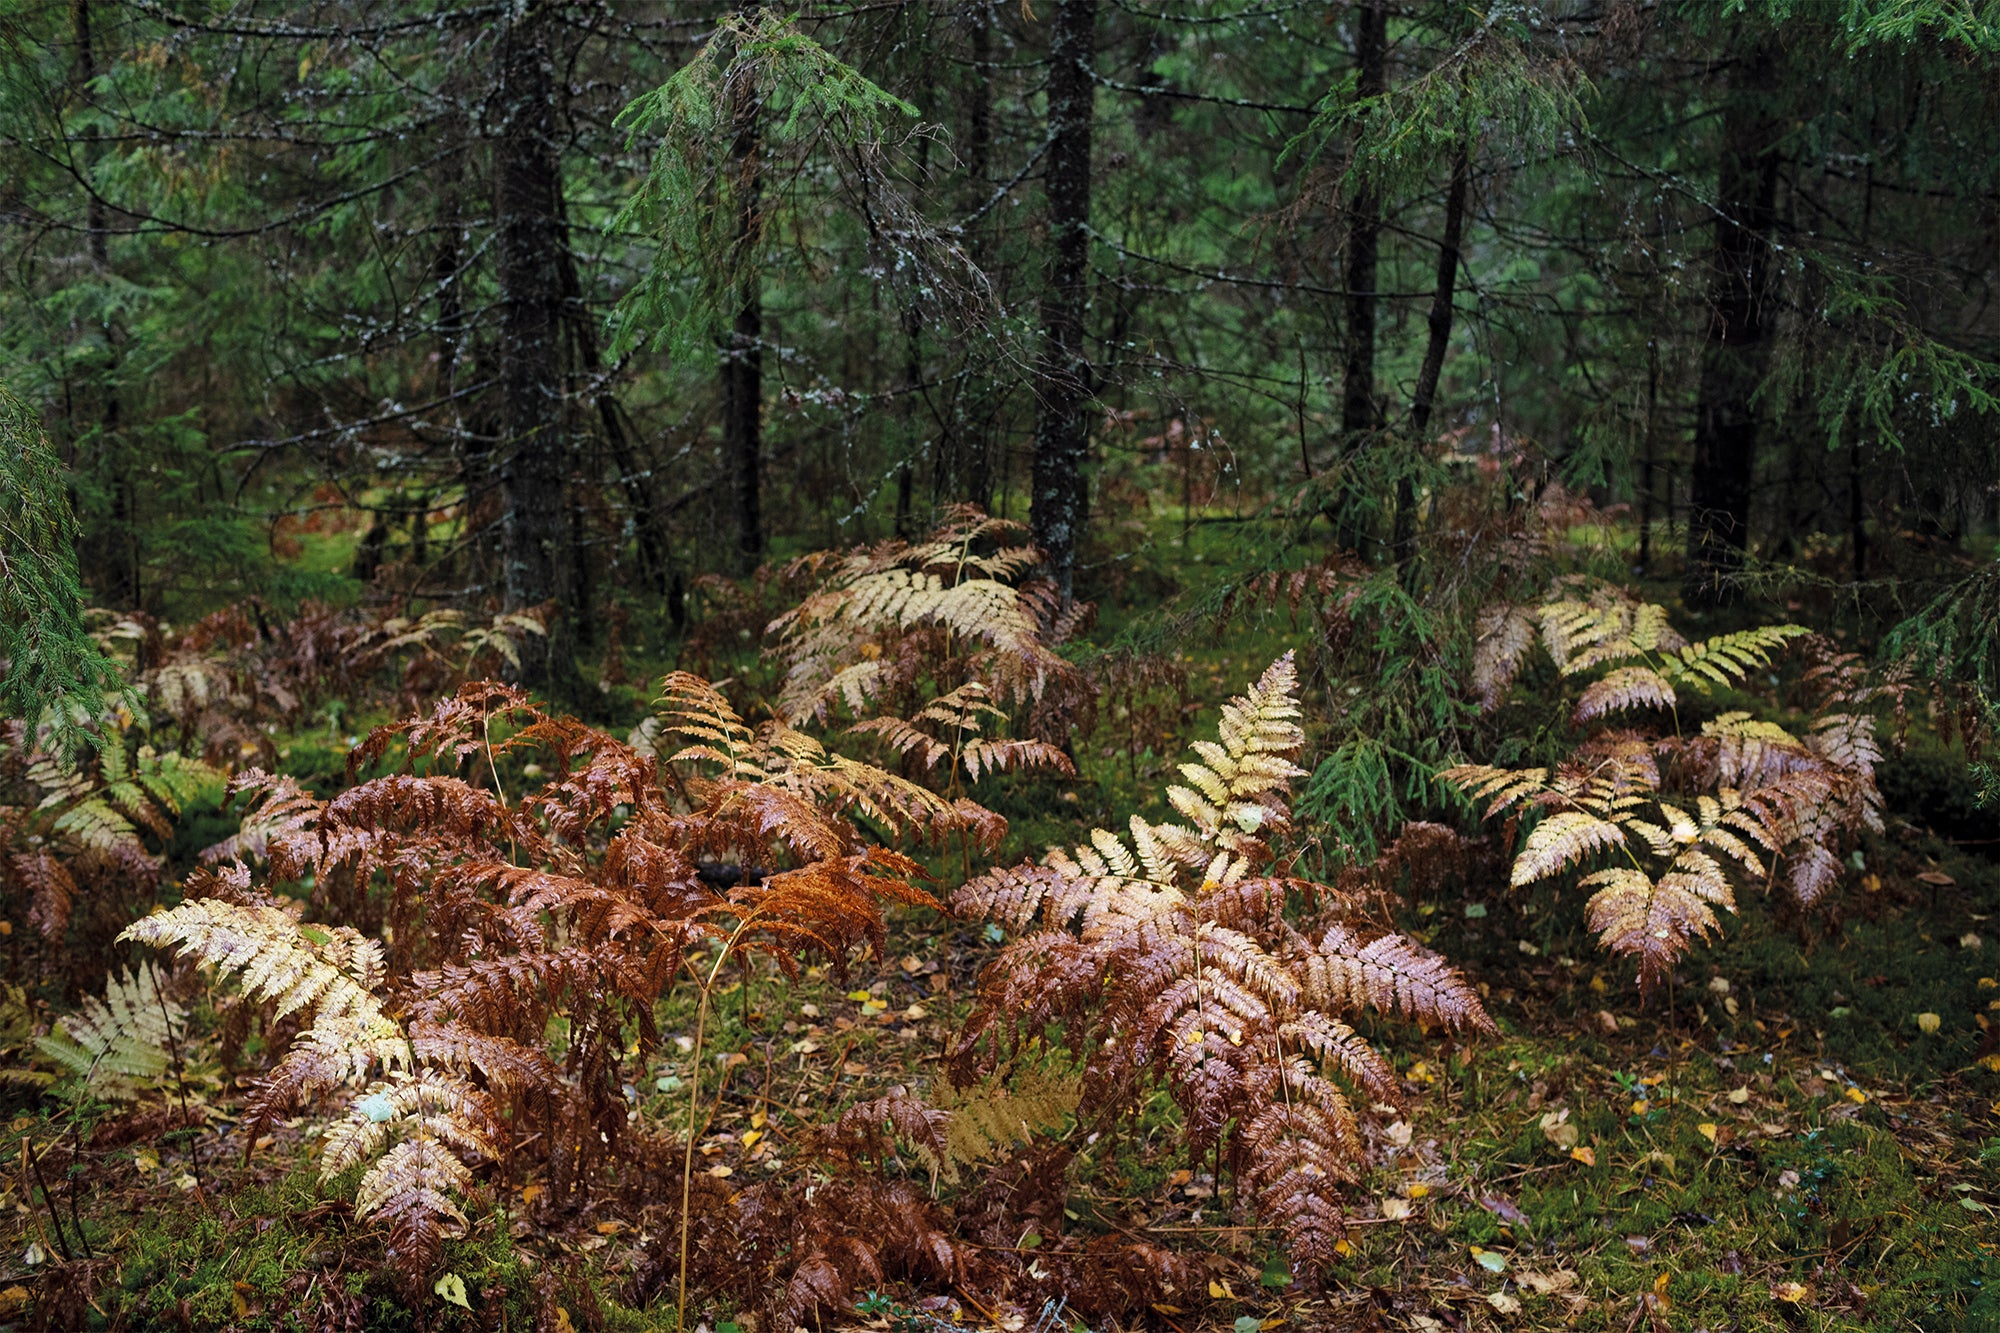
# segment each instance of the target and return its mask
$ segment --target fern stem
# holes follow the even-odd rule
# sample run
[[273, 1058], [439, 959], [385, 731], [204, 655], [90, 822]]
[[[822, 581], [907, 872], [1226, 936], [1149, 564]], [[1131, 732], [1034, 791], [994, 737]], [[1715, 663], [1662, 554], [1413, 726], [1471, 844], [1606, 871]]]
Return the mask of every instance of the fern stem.
[[699, 1083], [709, 1001], [709, 986], [705, 982], [700, 989], [689, 1082], [689, 1094], [686, 1137], [684, 1151], [677, 1283], [676, 1330], [680, 1333], [685, 1329], [689, 1248], [691, 1225], [691, 1183], [696, 1131], [695, 1121], [699, 1107]]

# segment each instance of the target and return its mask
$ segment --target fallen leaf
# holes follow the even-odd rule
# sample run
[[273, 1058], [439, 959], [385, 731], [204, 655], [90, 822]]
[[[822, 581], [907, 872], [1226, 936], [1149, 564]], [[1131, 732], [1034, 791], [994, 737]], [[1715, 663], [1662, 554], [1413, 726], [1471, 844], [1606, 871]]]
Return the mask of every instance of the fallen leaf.
[[1408, 1185], [1405, 1195], [1410, 1199], [1415, 1200], [1428, 1196], [1431, 1187], [1419, 1181]]
[[1225, 1281], [1211, 1279], [1207, 1287], [1208, 1293], [1212, 1299], [1221, 1300], [1235, 1300], [1234, 1294]]
[[1717, 1143], [1719, 1128], [1714, 1122], [1703, 1122], [1697, 1125], [1698, 1132], [1712, 1143]]
[[1496, 1292], [1486, 1295], [1487, 1303], [1500, 1315], [1513, 1315], [1519, 1313], [1523, 1307], [1518, 1299], [1504, 1292]]
[[1388, 1220], [1405, 1220], [1411, 1215], [1412, 1206], [1408, 1200], [1393, 1196], [1383, 1197], [1380, 1203], [1381, 1215]]
[[1792, 1280], [1774, 1284], [1771, 1288], [1772, 1296], [1782, 1302], [1795, 1304], [1803, 1301], [1810, 1295], [1810, 1289], [1805, 1285]]
[[1539, 1127], [1546, 1140], [1562, 1149], [1573, 1149], [1580, 1140], [1580, 1132], [1577, 1126], [1568, 1122], [1569, 1108], [1560, 1108], [1543, 1114], [1539, 1122]]
[[455, 1273], [447, 1272], [438, 1279], [434, 1286], [434, 1292], [448, 1302], [470, 1311], [466, 1285], [462, 1277]]
[[1407, 1147], [1411, 1144], [1413, 1137], [1412, 1127], [1406, 1121], [1398, 1120], [1385, 1127], [1384, 1134], [1390, 1144], [1399, 1148]]
[[1920, 881], [1929, 885], [1940, 887], [1946, 887], [1955, 886], [1956, 882], [1954, 878], [1946, 873], [1934, 870], [1928, 870], [1917, 874], [1916, 878]]
[[1850, 1086], [1844, 1093], [1846, 1099], [1857, 1104], [1865, 1103], [1868, 1099], [1867, 1094], [1859, 1088]]
[[1485, 1270], [1496, 1274], [1505, 1272], [1508, 1266], [1506, 1256], [1474, 1245], [1470, 1250], [1471, 1256], [1478, 1265]]
[[1916, 1015], [1916, 1023], [1922, 1033], [1933, 1034], [1940, 1030], [1942, 1020], [1939, 1014], [1932, 1012], [1926, 1012]]
[[1980, 948], [1982, 944], [1982, 939], [1977, 933], [1967, 932], [1960, 937], [1958, 942], [1962, 948], [1969, 950], [1975, 950]]
[[1597, 1164], [1594, 1149], [1589, 1146], [1578, 1146], [1570, 1150], [1569, 1156], [1574, 1160], [1592, 1168]]
[[1500, 1195], [1488, 1195], [1481, 1200], [1481, 1205], [1510, 1225], [1518, 1226], [1528, 1224], [1529, 1217], [1512, 1201]]
[[1521, 1272], [1515, 1279], [1518, 1285], [1538, 1295], [1547, 1295], [1566, 1291], [1574, 1287], [1579, 1279], [1577, 1273], [1571, 1270], [1557, 1270], [1548, 1274]]
[[733, 1169], [726, 1165], [719, 1165], [708, 1168], [707, 1172], [710, 1176], [718, 1178], [727, 1178], [733, 1175]]
[[1734, 1088], [1726, 1095], [1726, 1099], [1732, 1104], [1741, 1105], [1748, 1102], [1750, 1094], [1747, 1086]]

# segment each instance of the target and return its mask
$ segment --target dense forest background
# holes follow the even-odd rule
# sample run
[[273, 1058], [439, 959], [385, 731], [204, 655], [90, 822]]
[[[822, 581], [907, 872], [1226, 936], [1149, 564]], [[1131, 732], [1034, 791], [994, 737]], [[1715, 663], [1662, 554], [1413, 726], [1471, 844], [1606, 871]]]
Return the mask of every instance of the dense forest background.
[[2000, 561], [2000, 5], [1987, 0], [871, 0], [754, 9], [707, 0], [0, 0], [0, 1161], [0, 1328], [880, 1328], [1204, 1327], [2000, 1328], [2000, 1002], [1982, 934], [2000, 905]]

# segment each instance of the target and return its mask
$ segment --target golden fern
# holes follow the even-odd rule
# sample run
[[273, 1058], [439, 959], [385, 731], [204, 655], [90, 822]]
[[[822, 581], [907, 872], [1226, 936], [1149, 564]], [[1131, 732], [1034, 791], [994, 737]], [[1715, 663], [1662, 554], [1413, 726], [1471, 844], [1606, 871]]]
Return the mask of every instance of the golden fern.
[[297, 1014], [306, 1024], [270, 1076], [256, 1109], [265, 1115], [308, 1094], [350, 1088], [348, 1111], [324, 1136], [320, 1177], [329, 1180], [354, 1166], [370, 1163], [356, 1191], [356, 1216], [379, 1214], [391, 1229], [392, 1256], [416, 1268], [427, 1267], [444, 1237], [462, 1233], [467, 1219], [451, 1197], [469, 1188], [472, 1170], [464, 1159], [494, 1160], [505, 1137], [490, 1099], [454, 1071], [420, 1062], [410, 1036], [387, 1012], [379, 992], [384, 973], [381, 946], [348, 928], [306, 925], [279, 907], [209, 897], [193, 899], [134, 923], [120, 936], [185, 956], [239, 984], [247, 998], [270, 1006], [275, 1017]]

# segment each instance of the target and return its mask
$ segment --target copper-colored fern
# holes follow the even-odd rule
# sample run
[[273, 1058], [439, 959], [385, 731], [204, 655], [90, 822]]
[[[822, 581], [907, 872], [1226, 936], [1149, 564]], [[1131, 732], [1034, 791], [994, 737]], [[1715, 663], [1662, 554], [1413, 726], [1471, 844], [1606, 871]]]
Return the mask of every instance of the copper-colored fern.
[[[966, 884], [952, 897], [955, 910], [1020, 933], [981, 979], [980, 1004], [953, 1049], [953, 1078], [970, 1085], [1029, 1039], [1062, 1029], [1085, 1067], [1080, 1114], [1103, 1117], [1125, 1107], [1149, 1081], [1164, 1082], [1182, 1110], [1189, 1146], [1198, 1152], [1227, 1141], [1228, 1156], [1304, 1265], [1328, 1263], [1339, 1233], [1338, 1185], [1353, 1178], [1363, 1153], [1352, 1090], [1369, 1102], [1401, 1103], [1400, 1087], [1385, 1060], [1347, 1021], [1361, 1011], [1388, 1013], [1459, 1030], [1491, 1030], [1479, 998], [1456, 974], [1414, 943], [1361, 925], [1342, 891], [1293, 879], [1276, 862], [1276, 843], [1289, 825], [1289, 792], [1301, 744], [1294, 668], [1288, 655], [1224, 709], [1216, 741], [1201, 741], [1166, 795], [1183, 822], [1156, 823], [1134, 816], [1126, 838], [1098, 829], [1087, 845], [1051, 851], [1041, 864], [997, 871]], [[1289, 896], [1312, 904], [1308, 918], [1296, 925], [1276, 908]]]

